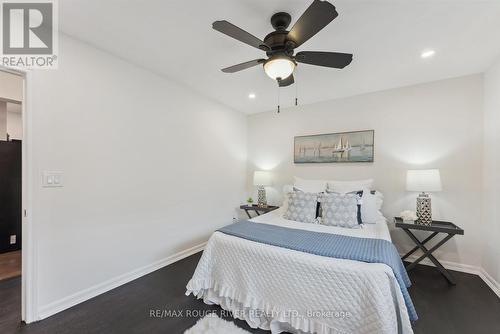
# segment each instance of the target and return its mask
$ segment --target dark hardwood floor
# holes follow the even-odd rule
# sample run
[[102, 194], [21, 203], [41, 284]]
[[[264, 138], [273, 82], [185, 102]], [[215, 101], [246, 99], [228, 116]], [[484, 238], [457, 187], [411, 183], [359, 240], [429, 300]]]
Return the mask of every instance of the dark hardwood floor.
[[[185, 286], [194, 271], [200, 255], [199, 253], [67, 310], [53, 316], [40, 322], [28, 325], [20, 325], [20, 278], [13, 278], [0, 282], [0, 333], [45, 333], [49, 334], [80, 333], [160, 333], [164, 334], [181, 333], [192, 325], [208, 311], [214, 310], [221, 312], [217, 306], [208, 306], [191, 296], [184, 296]], [[418, 266], [410, 274], [413, 283], [410, 292], [420, 318], [415, 327], [415, 333], [434, 334], [455, 334], [466, 333], [483, 334], [500, 333], [500, 300], [477, 275], [454, 272], [458, 282], [457, 286], [449, 286], [436, 269], [425, 266]], [[254, 333], [270, 333], [260, 330], [251, 330], [243, 321], [236, 321], [237, 325]], [[163, 310], [171, 312], [170, 317], [162, 317]], [[150, 312], [158, 312], [158, 316], [152, 316]]]
[[21, 266], [22, 254], [20, 250], [18, 251], [14, 251], [0, 254], [0, 281], [6, 279], [19, 276], [21, 275], [22, 264]]

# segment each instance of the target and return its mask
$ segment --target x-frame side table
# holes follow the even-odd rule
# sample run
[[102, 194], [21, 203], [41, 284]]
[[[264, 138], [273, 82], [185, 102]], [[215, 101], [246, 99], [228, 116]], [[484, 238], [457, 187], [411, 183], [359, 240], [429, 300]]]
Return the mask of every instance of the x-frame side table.
[[[428, 258], [448, 281], [450, 283], [454, 285], [456, 284], [455, 278], [453, 276], [432, 254], [434, 252], [449, 240], [456, 235], [464, 235], [464, 230], [451, 222], [437, 221], [433, 221], [430, 225], [426, 225], [415, 223], [405, 222], [399, 217], [395, 217], [395, 226], [402, 229], [416, 245], [415, 247], [402, 257], [403, 261], [419, 249], [423, 251], [423, 254], [416, 260], [405, 267], [408, 272], [424, 259]], [[440, 233], [447, 234], [447, 235], [431, 248], [428, 248], [424, 245], [426, 244]], [[421, 241], [415, 235], [411, 230], [419, 230], [432, 232], [428, 237]]]
[[240, 208], [241, 209], [245, 211], [249, 219], [253, 218], [252, 217], [250, 214], [251, 211], [255, 212], [258, 217], [261, 213], [267, 213], [271, 211], [275, 210], [279, 208], [278, 206], [272, 206], [260, 207], [256, 205], [241, 205]]

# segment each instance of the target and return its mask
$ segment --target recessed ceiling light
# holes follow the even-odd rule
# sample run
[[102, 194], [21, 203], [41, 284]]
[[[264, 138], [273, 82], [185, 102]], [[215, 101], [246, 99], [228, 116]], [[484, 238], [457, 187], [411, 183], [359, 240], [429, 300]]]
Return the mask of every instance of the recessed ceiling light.
[[435, 51], [433, 50], [426, 50], [421, 53], [421, 58], [429, 58], [435, 55]]
[[256, 94], [254, 93], [249, 93], [248, 98], [251, 99], [255, 99], [256, 98]]

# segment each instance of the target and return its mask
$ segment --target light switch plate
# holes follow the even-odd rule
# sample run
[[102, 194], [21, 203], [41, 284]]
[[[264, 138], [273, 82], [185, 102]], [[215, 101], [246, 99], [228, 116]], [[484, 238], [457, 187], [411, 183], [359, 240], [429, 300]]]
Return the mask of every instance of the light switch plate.
[[63, 174], [63, 172], [57, 171], [44, 171], [42, 174], [42, 186], [45, 187], [63, 187], [64, 183]]
[[17, 241], [15, 240], [17, 239], [16, 236], [17, 235], [11, 235], [10, 238], [10, 243], [11, 245], [16, 244]]

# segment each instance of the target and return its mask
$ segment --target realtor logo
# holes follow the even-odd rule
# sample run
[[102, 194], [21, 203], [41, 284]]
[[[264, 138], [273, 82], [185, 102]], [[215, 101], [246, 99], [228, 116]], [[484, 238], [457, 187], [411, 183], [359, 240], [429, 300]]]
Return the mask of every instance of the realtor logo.
[[54, 0], [32, 0], [28, 2], [16, 0], [1, 0], [2, 10], [1, 16], [2, 22], [1, 26], [2, 30], [2, 56], [0, 64], [4, 66], [11, 67], [44, 68], [55, 68], [57, 64], [57, 57], [56, 53], [57, 45], [57, 32], [56, 25], [57, 21], [56, 8], [56, 4]]

